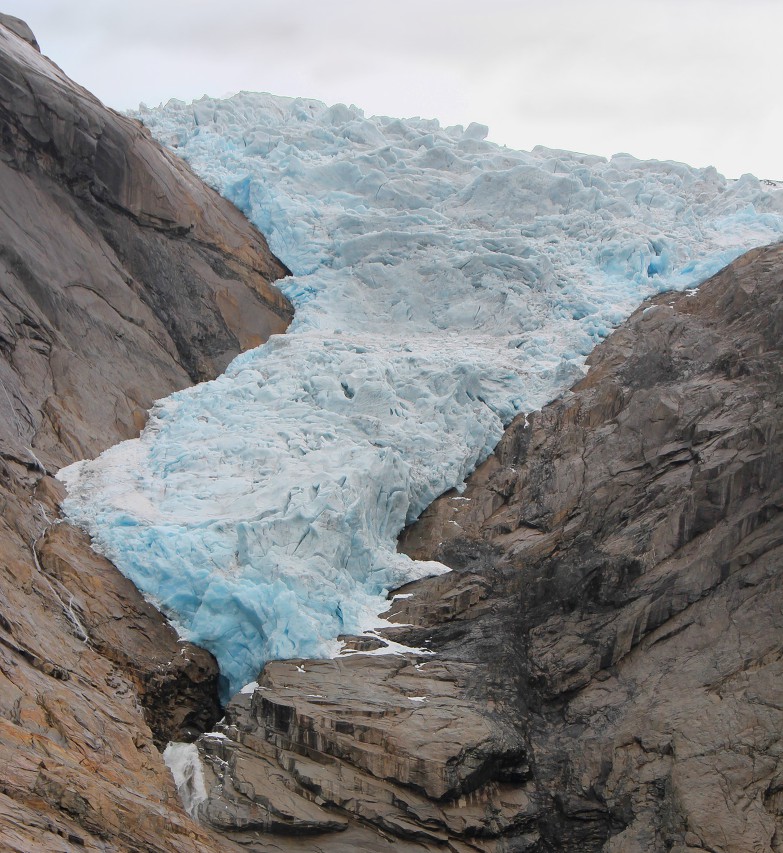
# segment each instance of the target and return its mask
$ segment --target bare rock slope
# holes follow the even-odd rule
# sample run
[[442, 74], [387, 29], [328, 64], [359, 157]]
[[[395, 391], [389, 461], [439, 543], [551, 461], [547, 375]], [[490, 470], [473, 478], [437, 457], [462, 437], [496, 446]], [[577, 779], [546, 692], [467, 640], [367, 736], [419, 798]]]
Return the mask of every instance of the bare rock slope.
[[153, 142], [140, 125], [108, 110], [40, 54], [29, 27], [5, 15], [0, 18], [0, 521], [0, 849], [21, 851], [100, 850], [230, 850], [184, 814], [157, 748], [171, 737], [191, 738], [214, 722], [217, 711], [215, 660], [203, 650], [179, 642], [168, 624], [109, 563], [93, 554], [81, 533], [55, 522], [61, 489], [51, 475], [60, 467], [138, 433], [155, 398], [216, 374], [235, 353], [285, 329], [293, 311], [271, 282], [287, 272], [241, 214], [202, 183], [182, 163]]
[[[494, 455], [470, 478], [466, 492], [445, 494], [402, 536], [401, 547], [415, 557], [443, 560], [454, 572], [410, 585], [391, 604], [390, 617], [401, 624], [387, 635], [433, 652], [405, 656], [348, 654], [333, 661], [290, 661], [267, 664], [254, 693], [234, 698], [217, 732], [200, 738], [210, 795], [200, 808], [201, 819], [255, 850], [416, 850], [623, 853], [783, 851], [783, 516], [783, 245], [749, 252], [692, 294], [664, 294], [647, 302], [591, 356], [587, 377], [562, 398], [510, 426]], [[355, 638], [353, 648], [372, 648], [368, 638]]]
[[[444, 495], [404, 537], [405, 548], [416, 554], [440, 555], [458, 568], [489, 564], [502, 570], [504, 598], [515, 610], [500, 632], [497, 655], [515, 675], [518, 707], [538, 791], [545, 796], [539, 831], [551, 849], [623, 851], [783, 851], [783, 769], [780, 734], [783, 723], [783, 515], [783, 245], [748, 252], [692, 295], [664, 294], [650, 301], [589, 357], [590, 373], [573, 391], [524, 422], [511, 425], [495, 454], [472, 478], [463, 502]], [[466, 632], [472, 638], [488, 617], [481, 614]]]

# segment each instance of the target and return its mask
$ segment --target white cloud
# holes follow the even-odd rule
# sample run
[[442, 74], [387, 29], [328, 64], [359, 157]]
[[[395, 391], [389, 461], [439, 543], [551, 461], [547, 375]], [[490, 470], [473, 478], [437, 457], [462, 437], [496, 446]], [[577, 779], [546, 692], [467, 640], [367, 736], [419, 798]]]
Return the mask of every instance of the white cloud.
[[775, 33], [783, 30], [783, 5], [775, 0], [591, 0], [414, 0], [368, 3], [343, 0], [225, 0], [219, 3], [196, 0], [138, 0], [133, 4], [88, 0], [7, 0], [4, 9], [29, 21], [45, 51], [73, 77], [115, 108], [130, 108], [142, 101], [153, 104], [172, 97], [186, 99], [247, 89], [357, 103], [371, 113], [437, 116], [446, 123], [488, 123], [492, 138], [518, 148], [540, 144], [608, 154], [618, 150], [715, 166], [731, 176], [747, 171], [783, 178], [778, 142], [783, 126], [777, 91], [780, 76]]

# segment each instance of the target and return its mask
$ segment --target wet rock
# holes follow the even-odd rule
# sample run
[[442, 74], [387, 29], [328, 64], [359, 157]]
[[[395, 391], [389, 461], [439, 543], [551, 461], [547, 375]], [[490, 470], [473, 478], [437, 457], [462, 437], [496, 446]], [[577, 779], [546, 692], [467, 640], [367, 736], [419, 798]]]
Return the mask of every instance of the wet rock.
[[213, 725], [221, 714], [217, 696], [219, 671], [213, 656], [202, 648], [180, 640], [174, 629], [163, 619], [155, 608], [141, 597], [133, 584], [118, 572], [112, 563], [93, 552], [86, 535], [66, 523], [51, 526], [38, 543], [37, 550], [39, 562], [49, 581], [68, 591], [69, 606], [76, 612], [86, 641], [92, 648], [122, 669], [132, 680], [157, 747], [162, 750], [169, 741], [190, 741]]

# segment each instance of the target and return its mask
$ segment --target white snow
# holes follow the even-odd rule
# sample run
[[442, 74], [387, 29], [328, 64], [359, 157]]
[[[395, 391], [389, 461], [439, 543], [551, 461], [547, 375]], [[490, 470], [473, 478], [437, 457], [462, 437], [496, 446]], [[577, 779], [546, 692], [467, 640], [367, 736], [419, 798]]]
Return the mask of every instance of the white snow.
[[[339, 656], [356, 656], [417, 655], [422, 656], [435, 654], [432, 650], [408, 646], [381, 636], [377, 631], [367, 630], [363, 632], [367, 636], [373, 637], [383, 643], [379, 647], [368, 650], [360, 650], [344, 647], [339, 652]], [[395, 623], [397, 627], [401, 627], [400, 623]], [[379, 621], [376, 616], [375, 621]]]
[[729, 183], [715, 171], [618, 155], [610, 159], [539, 148], [523, 153], [487, 143], [483, 126], [441, 128], [436, 121], [368, 118], [356, 107], [246, 93], [228, 99], [175, 102], [140, 115], [156, 137], [172, 147], [270, 237], [271, 247], [295, 273], [281, 285], [298, 310], [290, 332], [238, 357], [219, 379], [175, 394], [157, 404], [142, 437], [60, 472], [69, 489], [67, 516], [90, 532], [98, 547], [185, 629], [188, 637], [214, 651], [232, 692], [255, 677], [264, 660], [338, 654], [337, 636], [379, 627], [387, 589], [446, 567], [414, 562], [394, 552], [397, 533], [445, 489], [456, 487], [493, 448], [513, 415], [538, 408], [580, 377], [586, 353], [650, 293], [692, 287], [748, 248], [778, 239], [783, 231], [783, 191], [748, 176]]

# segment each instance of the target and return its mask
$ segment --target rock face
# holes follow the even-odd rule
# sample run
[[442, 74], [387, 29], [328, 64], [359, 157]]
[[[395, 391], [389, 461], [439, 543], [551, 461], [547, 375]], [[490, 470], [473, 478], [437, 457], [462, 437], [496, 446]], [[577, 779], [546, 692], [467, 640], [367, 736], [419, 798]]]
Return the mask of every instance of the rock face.
[[237, 352], [285, 330], [292, 314], [289, 304], [269, 283], [287, 272], [270, 254], [262, 236], [249, 226], [242, 214], [199, 181], [183, 163], [154, 143], [140, 125], [107, 110], [22, 39], [0, 27], [0, 215], [2, 292], [0, 342], [5, 358], [2, 379], [25, 389], [3, 412], [3, 432], [16, 437], [25, 429], [35, 435], [36, 453], [47, 468], [73, 458], [99, 453], [109, 441], [137, 435], [152, 401], [174, 389], [216, 375]]
[[[396, 850], [735, 853], [783, 850], [783, 680], [783, 514], [783, 245], [750, 252], [692, 294], [663, 294], [645, 304], [591, 356], [589, 374], [564, 397], [509, 427], [495, 454], [472, 476], [463, 494], [445, 494], [402, 536], [401, 547], [415, 557], [446, 561], [455, 571], [399, 590], [388, 615], [401, 625], [386, 634], [427, 651], [409, 655], [349, 654], [334, 660], [269, 663], [252, 694], [235, 697], [216, 733], [200, 738], [210, 792], [200, 817], [256, 850]], [[371, 650], [378, 644], [357, 637], [350, 645]], [[285, 835], [301, 832], [292, 848]]]
[[23, 20], [7, 14], [0, 13], [0, 24], [7, 29], [27, 42], [40, 52], [40, 47], [34, 34], [28, 25]]
[[0, 846], [4, 851], [232, 849], [185, 816], [158, 749], [170, 738], [190, 739], [213, 723], [218, 713], [215, 662], [207, 652], [179, 641], [173, 629], [108, 562], [96, 556], [80, 533], [56, 522], [61, 489], [51, 475], [60, 467], [138, 433], [155, 398], [217, 373], [235, 353], [287, 328], [292, 308], [270, 282], [287, 273], [244, 217], [153, 141], [138, 124], [109, 111], [39, 53], [34, 37], [20, 20], [0, 17], [0, 581]]
[[441, 556], [458, 568], [490, 563], [500, 569], [517, 612], [500, 633], [504, 646], [516, 638], [519, 711], [538, 788], [550, 801], [539, 822], [542, 841], [555, 849], [620, 851], [707, 850], [783, 850], [782, 770], [779, 734], [783, 720], [781, 680], [783, 517], [780, 513], [783, 482], [783, 246], [749, 252], [692, 295], [663, 294], [641, 308], [590, 357], [589, 375], [566, 396], [508, 430], [494, 457], [477, 471], [462, 499], [444, 495], [404, 537], [404, 547], [416, 555]]
[[[450, 841], [477, 836], [468, 849], [489, 850], [495, 847], [483, 841], [525, 825], [531, 810], [530, 789], [519, 781], [525, 777], [524, 742], [515, 726], [504, 724], [482, 703], [467, 695], [464, 687], [476, 678], [477, 664], [435, 658], [382, 655], [377, 657], [358, 654], [331, 661], [290, 661], [269, 663], [254, 694], [235, 696], [217, 730], [200, 739], [210, 796], [199, 812], [203, 820], [259, 850], [267, 849], [268, 834], [318, 836], [314, 842], [298, 837], [295, 849], [398, 850], [438, 849]], [[339, 833], [339, 837], [323, 839], [322, 833]]]

